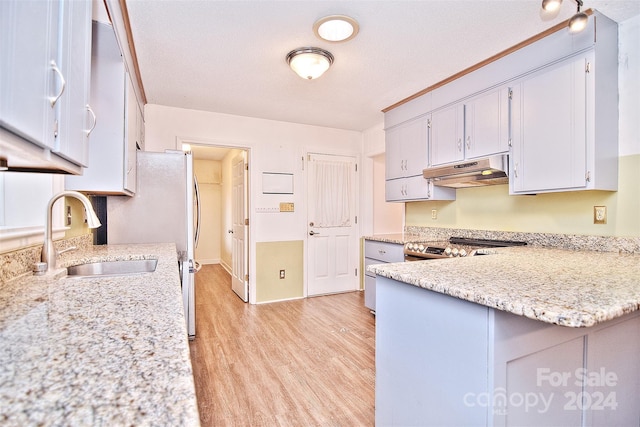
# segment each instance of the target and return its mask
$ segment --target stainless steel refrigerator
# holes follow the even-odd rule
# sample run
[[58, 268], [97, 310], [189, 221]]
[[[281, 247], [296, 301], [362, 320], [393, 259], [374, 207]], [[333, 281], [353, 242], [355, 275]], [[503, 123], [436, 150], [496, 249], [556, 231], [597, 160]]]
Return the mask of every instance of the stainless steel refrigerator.
[[137, 243], [159, 243], [174, 242], [177, 248], [179, 261], [177, 267], [180, 272], [185, 316], [189, 339], [195, 339], [195, 299], [194, 276], [198, 268], [194, 253], [199, 233], [199, 197], [196, 180], [194, 175], [192, 154], [179, 151], [155, 152], [141, 152], [137, 152], [137, 189], [134, 197], [120, 196], [110, 196], [107, 200], [107, 243], [112, 244]]

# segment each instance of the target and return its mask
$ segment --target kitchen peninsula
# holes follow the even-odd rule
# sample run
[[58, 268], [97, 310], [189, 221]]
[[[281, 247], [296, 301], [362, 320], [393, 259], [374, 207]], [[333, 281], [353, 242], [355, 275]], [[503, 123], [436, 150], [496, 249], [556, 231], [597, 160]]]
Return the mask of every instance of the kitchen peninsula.
[[91, 246], [62, 254], [59, 264], [63, 267], [100, 261], [158, 259], [155, 272], [121, 276], [84, 278], [67, 277], [65, 268], [44, 276], [23, 275], [0, 284], [0, 414], [0, 422], [3, 426], [50, 425], [199, 425], [199, 420], [182, 303], [175, 245], [169, 244]]
[[527, 246], [496, 249], [492, 255], [369, 266], [377, 275], [376, 344], [376, 425], [480, 425], [484, 426], [527, 425], [637, 425], [640, 415], [637, 399], [640, 388], [640, 256], [636, 253], [582, 251]]

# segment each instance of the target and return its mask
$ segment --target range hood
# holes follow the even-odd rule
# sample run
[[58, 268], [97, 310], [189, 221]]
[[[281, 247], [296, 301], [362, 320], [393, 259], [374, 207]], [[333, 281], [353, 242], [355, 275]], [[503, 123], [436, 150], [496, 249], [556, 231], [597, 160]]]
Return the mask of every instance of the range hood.
[[508, 183], [508, 156], [504, 154], [440, 166], [429, 168], [423, 170], [423, 177], [432, 181], [434, 185], [455, 188], [464, 188], [491, 185], [505, 184]]

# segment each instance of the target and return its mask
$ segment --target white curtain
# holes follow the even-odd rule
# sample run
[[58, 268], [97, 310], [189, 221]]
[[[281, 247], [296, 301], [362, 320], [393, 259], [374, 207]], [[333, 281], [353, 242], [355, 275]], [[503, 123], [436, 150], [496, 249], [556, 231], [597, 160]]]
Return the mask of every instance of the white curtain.
[[315, 209], [313, 216], [316, 227], [348, 227], [351, 225], [350, 220], [350, 198], [352, 182], [351, 181], [351, 164], [346, 162], [319, 160], [313, 162], [314, 167], [315, 189], [314, 197], [316, 198]]

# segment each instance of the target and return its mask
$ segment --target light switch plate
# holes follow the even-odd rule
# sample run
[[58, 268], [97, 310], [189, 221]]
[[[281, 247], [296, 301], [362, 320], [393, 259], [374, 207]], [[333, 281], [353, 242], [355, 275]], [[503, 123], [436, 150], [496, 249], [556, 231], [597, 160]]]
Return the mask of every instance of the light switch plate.
[[280, 204], [280, 212], [294, 212], [294, 203], [282, 202]]

